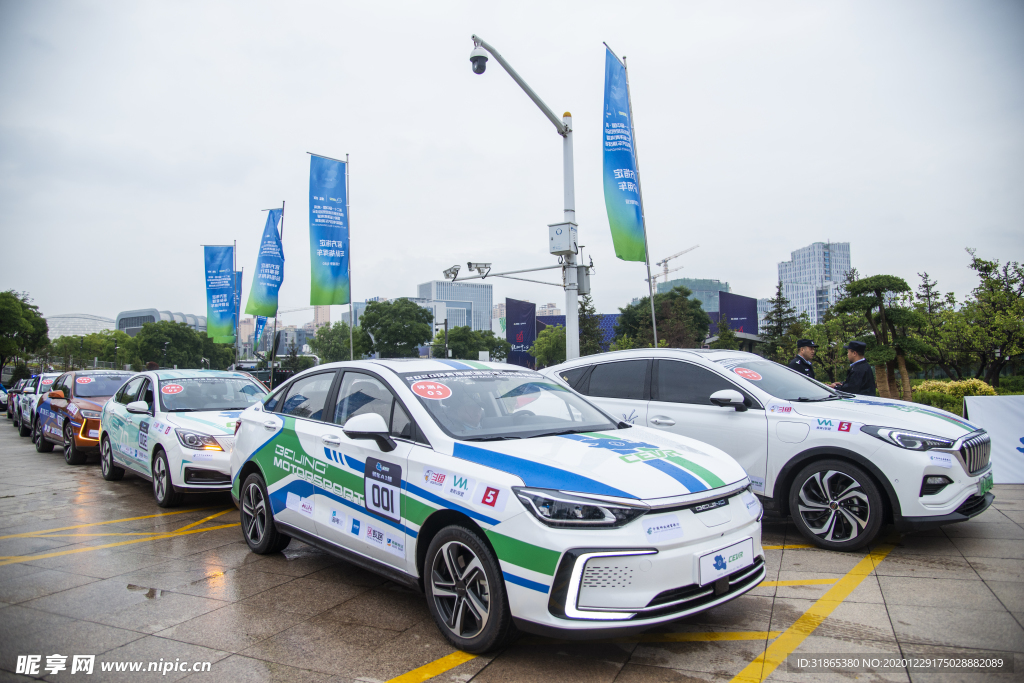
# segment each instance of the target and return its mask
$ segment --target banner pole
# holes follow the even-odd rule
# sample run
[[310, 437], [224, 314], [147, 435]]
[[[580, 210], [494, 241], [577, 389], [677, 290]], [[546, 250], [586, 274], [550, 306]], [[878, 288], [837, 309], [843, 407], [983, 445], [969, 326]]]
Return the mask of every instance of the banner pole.
[[349, 155], [346, 154], [345, 166], [346, 170], [345, 183], [346, 181], [346, 223], [348, 235], [348, 271], [350, 307], [350, 360], [354, 360], [354, 299], [352, 293], [352, 289], [351, 266], [352, 262], [351, 255], [351, 227], [349, 199]]
[[640, 165], [636, 139], [635, 129], [628, 76], [628, 68], [625, 55], [622, 60], [625, 75], [630, 124], [631, 128], [631, 139], [637, 174], [636, 180], [640, 203], [642, 224], [644, 230], [645, 252], [645, 260], [648, 279], [649, 297], [651, 312], [654, 348], [658, 348], [658, 340], [654, 302], [653, 281], [651, 275], [649, 249], [641, 181]]
[[[275, 311], [273, 326], [272, 337], [270, 344], [269, 354], [270, 358], [270, 388], [273, 389], [274, 385], [273, 379], [274, 377], [274, 365], [276, 353], [275, 345], [276, 343], [277, 311]], [[283, 252], [283, 231], [285, 207], [285, 202], [283, 199], [282, 203], [281, 218], [279, 230], [279, 237], [282, 241], [282, 254]]]

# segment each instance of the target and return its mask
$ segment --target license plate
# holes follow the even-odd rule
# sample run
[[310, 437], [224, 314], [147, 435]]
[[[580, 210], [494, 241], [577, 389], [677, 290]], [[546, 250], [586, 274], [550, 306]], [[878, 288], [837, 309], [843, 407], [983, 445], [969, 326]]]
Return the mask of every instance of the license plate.
[[979, 495], [983, 495], [987, 493], [993, 486], [993, 475], [991, 472], [978, 481]]
[[754, 560], [753, 553], [753, 540], [749, 538], [719, 550], [699, 557], [699, 585], [706, 585], [752, 564]]

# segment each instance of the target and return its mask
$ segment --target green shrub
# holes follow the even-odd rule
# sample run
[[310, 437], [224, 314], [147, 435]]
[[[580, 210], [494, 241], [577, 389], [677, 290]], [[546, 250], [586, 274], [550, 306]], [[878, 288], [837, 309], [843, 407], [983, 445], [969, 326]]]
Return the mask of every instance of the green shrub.
[[1024, 392], [1024, 376], [1013, 376], [1009, 377], [1001, 377], [999, 380], [999, 385], [998, 390], [1001, 396], [1007, 393], [1019, 393]]
[[963, 415], [963, 401], [962, 397], [955, 397], [945, 393], [932, 391], [914, 391], [912, 397], [914, 402], [942, 409], [958, 415]]
[[979, 379], [972, 378], [958, 381], [945, 381], [931, 380], [925, 381], [913, 388], [916, 399], [916, 393], [941, 393], [960, 400], [965, 396], [992, 396], [997, 395], [995, 389], [985, 382]]

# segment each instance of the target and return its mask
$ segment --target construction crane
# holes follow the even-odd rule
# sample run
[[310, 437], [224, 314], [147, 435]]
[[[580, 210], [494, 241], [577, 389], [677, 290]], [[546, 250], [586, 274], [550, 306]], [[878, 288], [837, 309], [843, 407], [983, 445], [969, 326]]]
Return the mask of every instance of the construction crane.
[[698, 244], [683, 250], [665, 258], [655, 264], [655, 265], [663, 267], [663, 272], [659, 274], [655, 274], [651, 276], [651, 280], [652, 284], [657, 284], [658, 277], [664, 277], [664, 281], [667, 282], [669, 274], [680, 270], [684, 267], [682, 266], [670, 269], [668, 265], [669, 261], [697, 249], [700, 245]]

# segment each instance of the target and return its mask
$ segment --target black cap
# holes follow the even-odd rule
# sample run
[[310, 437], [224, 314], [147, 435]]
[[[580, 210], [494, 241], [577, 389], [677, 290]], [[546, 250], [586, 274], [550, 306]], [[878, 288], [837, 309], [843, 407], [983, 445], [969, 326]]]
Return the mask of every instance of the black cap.
[[861, 355], [864, 355], [866, 351], [866, 343], [859, 341], [851, 341], [846, 345], [845, 344], [844, 349], [853, 351]]
[[797, 343], [797, 348], [808, 347], [817, 348], [817, 344], [813, 340], [807, 339], [799, 339]]

